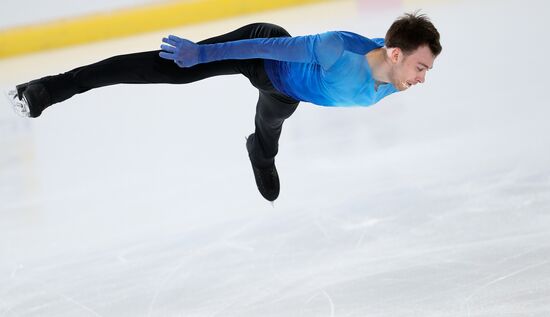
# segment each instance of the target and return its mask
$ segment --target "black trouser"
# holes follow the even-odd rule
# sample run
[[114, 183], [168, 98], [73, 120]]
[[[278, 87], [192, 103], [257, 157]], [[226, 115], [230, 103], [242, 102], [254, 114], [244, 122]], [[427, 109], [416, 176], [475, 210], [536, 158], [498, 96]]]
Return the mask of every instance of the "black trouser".
[[[250, 156], [254, 164], [260, 167], [266, 167], [272, 164], [278, 151], [278, 142], [284, 120], [291, 116], [298, 106], [298, 101], [277, 91], [273, 86], [264, 69], [264, 60], [260, 59], [236, 60], [226, 60], [200, 64], [187, 68], [181, 68], [172, 61], [160, 58], [158, 50], [111, 57], [97, 63], [77, 68], [66, 73], [43, 78], [39, 81], [44, 84], [50, 96], [52, 104], [60, 102], [80, 93], [99, 87], [122, 83], [129, 84], [161, 83], [178, 84], [188, 83], [219, 75], [244, 74], [259, 91], [259, 99], [257, 103], [255, 119], [255, 135], [252, 150]], [[281, 37], [290, 36], [288, 32], [279, 26], [265, 23], [256, 23], [245, 26], [226, 34], [201, 41], [197, 44], [208, 44], [254, 38]]]

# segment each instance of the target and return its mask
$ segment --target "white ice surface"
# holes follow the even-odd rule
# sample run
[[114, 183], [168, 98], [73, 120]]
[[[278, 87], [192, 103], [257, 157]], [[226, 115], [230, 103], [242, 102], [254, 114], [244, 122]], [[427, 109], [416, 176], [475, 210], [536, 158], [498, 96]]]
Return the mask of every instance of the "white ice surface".
[[[19, 119], [4, 106], [0, 110], [0, 316], [392, 316], [550, 317], [550, 157], [548, 31], [548, 2], [507, 0], [423, 5], [442, 34], [443, 51], [423, 86], [387, 98], [371, 108], [325, 108], [303, 103], [284, 126], [277, 163], [283, 188], [274, 208], [257, 193], [244, 144], [252, 128], [257, 91], [241, 76], [218, 77], [189, 85], [121, 85], [94, 90], [52, 107], [36, 120]], [[342, 29], [380, 37], [394, 18], [409, 7], [398, 7], [375, 12], [358, 11], [352, 2], [343, 1], [168, 31], [196, 40], [226, 32], [253, 20], [280, 23], [295, 35]], [[0, 61], [0, 84], [4, 86], [60, 72], [119, 53], [156, 49], [164, 32], [133, 38]]]

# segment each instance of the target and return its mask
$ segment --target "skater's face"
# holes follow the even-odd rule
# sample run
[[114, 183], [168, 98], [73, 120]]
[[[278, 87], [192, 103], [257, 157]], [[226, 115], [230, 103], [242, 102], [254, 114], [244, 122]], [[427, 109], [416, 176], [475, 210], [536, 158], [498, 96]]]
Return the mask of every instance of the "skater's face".
[[393, 48], [390, 54], [390, 59], [393, 65], [392, 74], [392, 84], [400, 91], [405, 90], [419, 83], [424, 83], [427, 71], [432, 68], [435, 58], [428, 46], [421, 46], [417, 49], [409, 54], [405, 53], [398, 48]]

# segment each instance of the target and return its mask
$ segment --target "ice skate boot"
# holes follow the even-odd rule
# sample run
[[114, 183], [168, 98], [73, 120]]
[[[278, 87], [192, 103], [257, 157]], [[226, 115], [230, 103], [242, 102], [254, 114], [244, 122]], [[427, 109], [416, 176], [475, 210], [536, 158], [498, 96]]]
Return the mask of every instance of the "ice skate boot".
[[260, 167], [254, 164], [251, 155], [253, 143], [255, 135], [251, 134], [246, 141], [247, 152], [248, 150], [257, 187], [263, 197], [267, 200], [271, 202], [277, 199], [280, 191], [280, 185], [278, 173], [274, 163], [270, 166], [266, 167]]

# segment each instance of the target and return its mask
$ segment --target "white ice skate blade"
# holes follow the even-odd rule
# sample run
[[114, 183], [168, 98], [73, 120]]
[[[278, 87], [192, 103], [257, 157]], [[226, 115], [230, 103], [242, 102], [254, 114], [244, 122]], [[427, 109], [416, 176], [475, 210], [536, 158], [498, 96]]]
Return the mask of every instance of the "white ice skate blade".
[[24, 95], [22, 100], [19, 100], [16, 89], [12, 89], [8, 90], [4, 90], [4, 94], [7, 99], [12, 107], [13, 110], [18, 116], [27, 118], [30, 117], [30, 110], [28, 106], [28, 103]]

